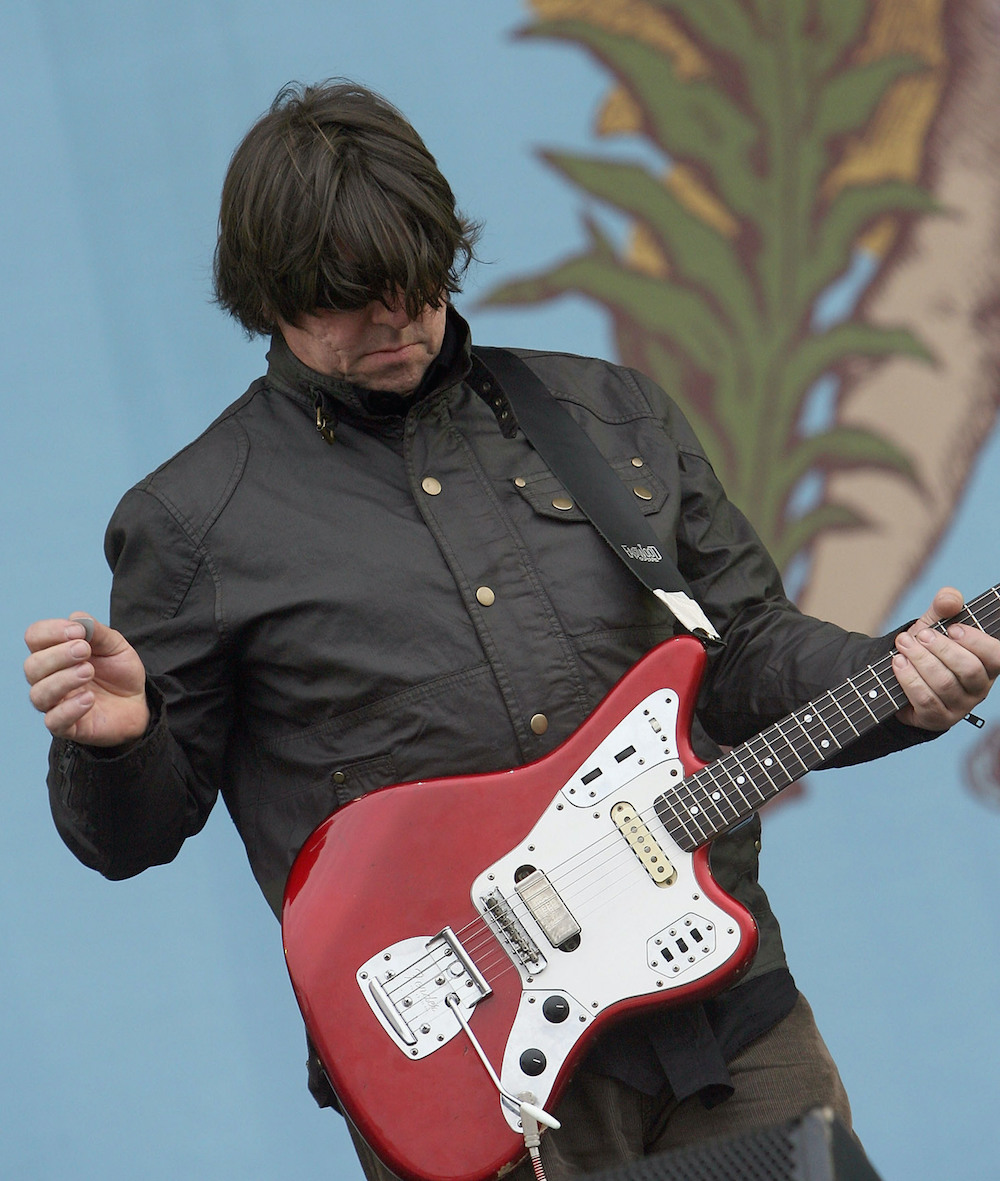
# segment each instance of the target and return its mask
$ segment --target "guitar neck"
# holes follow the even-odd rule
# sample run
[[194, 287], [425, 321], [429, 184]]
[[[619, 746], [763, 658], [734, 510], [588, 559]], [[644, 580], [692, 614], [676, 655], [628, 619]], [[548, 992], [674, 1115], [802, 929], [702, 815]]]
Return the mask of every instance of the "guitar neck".
[[[743, 821], [805, 773], [820, 766], [903, 707], [907, 699], [892, 670], [893, 651], [888, 652], [877, 662], [732, 750], [659, 797], [655, 809], [674, 841], [689, 853]], [[957, 615], [934, 626], [942, 632], [957, 622], [974, 626], [993, 636], [1000, 634], [1000, 584], [965, 605]]]

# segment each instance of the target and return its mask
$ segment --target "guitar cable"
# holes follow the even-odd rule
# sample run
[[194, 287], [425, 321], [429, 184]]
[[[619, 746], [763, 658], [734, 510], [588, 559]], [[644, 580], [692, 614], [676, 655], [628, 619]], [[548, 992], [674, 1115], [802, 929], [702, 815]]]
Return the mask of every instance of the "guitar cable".
[[521, 1112], [521, 1117], [523, 1136], [531, 1161], [537, 1181], [547, 1181], [540, 1155], [540, 1140], [541, 1134], [538, 1121], [526, 1109], [522, 1103]]

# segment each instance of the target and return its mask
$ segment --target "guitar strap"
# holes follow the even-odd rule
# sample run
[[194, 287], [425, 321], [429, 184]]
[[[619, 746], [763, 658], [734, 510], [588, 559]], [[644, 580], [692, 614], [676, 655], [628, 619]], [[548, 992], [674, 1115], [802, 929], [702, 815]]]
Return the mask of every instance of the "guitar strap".
[[583, 429], [524, 362], [507, 349], [478, 347], [473, 350], [473, 370], [470, 377], [489, 398], [491, 380], [500, 386], [523, 433], [592, 524], [637, 579], [663, 602], [685, 628], [700, 638], [723, 642], [695, 599], [673, 560], [660, 550], [660, 541], [627, 489]]

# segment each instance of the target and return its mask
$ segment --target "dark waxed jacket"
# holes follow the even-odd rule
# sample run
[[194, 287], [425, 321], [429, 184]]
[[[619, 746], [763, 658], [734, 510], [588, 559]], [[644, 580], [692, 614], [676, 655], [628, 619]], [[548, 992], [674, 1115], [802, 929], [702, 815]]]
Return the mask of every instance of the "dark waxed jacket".
[[[551, 505], [563, 490], [522, 436], [504, 437], [495, 407], [468, 384], [468, 328], [450, 311], [450, 353], [429, 375], [429, 389], [404, 413], [378, 413], [360, 391], [305, 368], [276, 337], [268, 371], [199, 438], [125, 495], [109, 526], [105, 549], [114, 574], [110, 621], [133, 643], [146, 664], [155, 719], [145, 738], [125, 751], [96, 751], [54, 741], [49, 779], [58, 831], [79, 858], [112, 879], [173, 859], [184, 839], [200, 830], [221, 789], [264, 895], [277, 910], [291, 861], [313, 827], [344, 801], [393, 782], [503, 768], [541, 757], [574, 730], [627, 668], [675, 628], [663, 607], [636, 582], [580, 513]], [[628, 486], [644, 488], [639, 504], [727, 643], [704, 682], [699, 722], [717, 743], [741, 741], [883, 653], [887, 644], [804, 617], [784, 597], [777, 572], [745, 520], [725, 498], [699, 445], [672, 401], [645, 377], [601, 361], [529, 351], [521, 355], [585, 429]], [[712, 861], [720, 881], [753, 909], [763, 930], [755, 976], [783, 963], [777, 927], [756, 881], [756, 824], [718, 840]], [[849, 750], [850, 759], [876, 756], [927, 736], [891, 721]], [[331, 444], [316, 429], [316, 403], [336, 431]], [[541, 735], [530, 724], [538, 714], [548, 721]]]

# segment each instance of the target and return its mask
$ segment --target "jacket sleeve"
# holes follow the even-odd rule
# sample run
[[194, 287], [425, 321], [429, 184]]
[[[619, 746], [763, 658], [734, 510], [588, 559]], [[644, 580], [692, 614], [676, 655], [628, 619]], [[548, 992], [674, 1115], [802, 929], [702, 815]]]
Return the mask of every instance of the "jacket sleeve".
[[[751, 525], [727, 497], [685, 419], [673, 408], [665, 424], [678, 445], [683, 500], [678, 539], [678, 565], [693, 593], [726, 642], [724, 648], [711, 659], [699, 703], [699, 717], [707, 733], [718, 743], [734, 746], [880, 658], [893, 647], [894, 632], [876, 639], [803, 614], [785, 595], [779, 572]], [[892, 717], [845, 749], [828, 766], [862, 762], [937, 737], [936, 733], [905, 725]]]
[[108, 527], [105, 549], [113, 574], [111, 625], [122, 632], [144, 660], [152, 719], [145, 735], [129, 747], [100, 749], [57, 739], [51, 745], [48, 778], [51, 808], [57, 829], [69, 848], [83, 863], [116, 880], [174, 859], [185, 838], [201, 830], [216, 799], [232, 715], [232, 681], [229, 656], [221, 634], [217, 584], [205, 546], [172, 508], [141, 485], [125, 496]]

